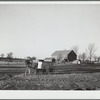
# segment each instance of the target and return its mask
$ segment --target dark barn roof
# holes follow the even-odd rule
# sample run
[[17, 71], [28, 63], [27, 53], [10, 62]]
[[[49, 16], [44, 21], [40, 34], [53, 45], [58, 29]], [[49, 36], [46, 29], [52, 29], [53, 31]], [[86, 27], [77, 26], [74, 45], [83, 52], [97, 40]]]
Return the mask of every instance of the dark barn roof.
[[50, 56], [61, 55], [59, 54], [63, 55], [67, 55], [72, 51], [74, 50], [59, 50], [61, 51], [56, 51]]

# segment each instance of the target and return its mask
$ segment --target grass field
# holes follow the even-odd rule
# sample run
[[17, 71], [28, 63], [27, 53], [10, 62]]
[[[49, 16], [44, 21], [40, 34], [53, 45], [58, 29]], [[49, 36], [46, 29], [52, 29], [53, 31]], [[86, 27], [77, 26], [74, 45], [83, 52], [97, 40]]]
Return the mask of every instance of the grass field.
[[44, 75], [36, 74], [31, 73], [31, 75], [24, 76], [25, 69], [25, 65], [6, 65], [0, 66], [0, 90], [100, 90], [100, 65], [96, 64], [94, 65], [71, 65], [53, 66], [54, 70], [52, 74], [51, 73], [49, 74]]
[[81, 74], [65, 74], [49, 75], [32, 75], [24, 76], [23, 74], [19, 75], [15, 75], [11, 77], [5, 74], [6, 75], [1, 75], [0, 78], [0, 90], [100, 90], [100, 73], [85, 73]]
[[[79, 73], [91, 73], [100, 72], [100, 64], [81, 64], [79, 65], [75, 64], [71, 64], [69, 65], [61, 65], [59, 66], [55, 65], [57, 66], [52, 66], [53, 69], [53, 73], [51, 74], [64, 74]], [[11, 73], [15, 74], [13, 73], [19, 73], [17, 74], [22, 73], [22, 75], [25, 71], [25, 65], [0, 65], [0, 74], [3, 73], [7, 73], [5, 74], [9, 73], [13, 74]]]
[[82, 64], [78, 65], [76, 64], [72, 64], [70, 65], [66, 65], [58, 66], [54, 66], [54, 73], [59, 73], [60, 75], [60, 73], [64, 74], [73, 73], [91, 73], [100, 72], [100, 64]]

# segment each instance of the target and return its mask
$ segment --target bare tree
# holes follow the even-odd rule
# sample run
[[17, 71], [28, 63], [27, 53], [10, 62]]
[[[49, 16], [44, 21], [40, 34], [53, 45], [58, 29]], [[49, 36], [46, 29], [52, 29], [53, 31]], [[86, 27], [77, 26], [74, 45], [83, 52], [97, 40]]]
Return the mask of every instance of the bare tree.
[[79, 54], [78, 57], [79, 60], [81, 60], [81, 56], [83, 55]]
[[94, 57], [94, 61], [98, 61], [98, 58], [95, 54]]
[[4, 56], [3, 52], [1, 55], [2, 59]]
[[82, 53], [81, 58], [83, 62], [84, 62], [86, 58], [87, 58], [86, 53]]
[[100, 62], [100, 57], [98, 57], [98, 62]]
[[76, 46], [72, 46], [71, 49], [72, 50], [77, 54], [78, 54], [78, 53], [79, 48], [77, 44]]
[[7, 54], [7, 58], [13, 58], [13, 53], [11, 52]]
[[95, 54], [96, 50], [95, 44], [93, 43], [92, 43], [88, 45], [87, 51], [90, 62], [91, 62], [91, 61], [93, 58]]

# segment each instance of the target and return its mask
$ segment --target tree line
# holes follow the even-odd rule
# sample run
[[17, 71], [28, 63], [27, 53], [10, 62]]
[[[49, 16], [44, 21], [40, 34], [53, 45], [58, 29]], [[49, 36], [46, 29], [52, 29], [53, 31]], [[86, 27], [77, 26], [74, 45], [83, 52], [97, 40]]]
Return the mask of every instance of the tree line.
[[[85, 62], [86, 60], [89, 60], [90, 62], [92, 62], [92, 60], [94, 59], [94, 61], [97, 61], [98, 59], [100, 59], [100, 57], [99, 56], [96, 56], [96, 50], [98, 49], [96, 47], [94, 43], [89, 44], [88, 47], [86, 48], [86, 51], [83, 52], [83, 53], [78, 54], [79, 47], [76, 45], [76, 46], [73, 46], [70, 49], [73, 50], [77, 54], [77, 58], [83, 62]], [[7, 53], [7, 56], [6, 56], [7, 58], [13, 58], [13, 52], [9, 52], [9, 53]], [[4, 56], [5, 56], [3, 52], [2, 54], [0, 55], [1, 57], [4, 58]], [[59, 55], [58, 60], [60, 60], [61, 57], [61, 55]], [[36, 57], [32, 57], [32, 58], [36, 59]], [[26, 57], [29, 58], [29, 57]], [[31, 58], [31, 57], [30, 58]]]
[[[9, 58], [13, 58], [13, 52], [9, 52], [9, 54], [8, 52], [6, 57]], [[5, 55], [4, 54], [3, 52], [1, 55], [1, 56], [3, 59]]]
[[82, 61], [82, 62], [86, 62], [84, 61], [88, 60], [91, 62], [94, 61], [98, 61], [100, 58], [99, 56], [96, 56], [96, 51], [97, 49], [94, 43], [90, 43], [86, 49], [83, 53], [78, 54], [78, 51], [79, 47], [77, 46], [73, 46], [72, 48], [78, 56], [78, 59]]

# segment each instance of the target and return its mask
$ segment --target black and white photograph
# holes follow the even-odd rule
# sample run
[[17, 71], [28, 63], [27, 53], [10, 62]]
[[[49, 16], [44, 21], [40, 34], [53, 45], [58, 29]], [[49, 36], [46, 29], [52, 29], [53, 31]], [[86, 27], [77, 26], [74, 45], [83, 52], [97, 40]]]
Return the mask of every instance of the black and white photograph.
[[76, 90], [83, 91], [93, 90], [92, 91], [100, 90], [100, 4], [70, 4], [64, 3], [66, 4], [60, 4], [53, 3], [49, 4], [41, 4], [37, 3], [37, 4], [32, 3], [28, 4], [27, 3], [23, 4], [24, 3], [15, 4], [17, 3], [11, 4], [7, 4], [0, 3], [0, 90], [55, 90], [78, 91]]

